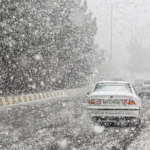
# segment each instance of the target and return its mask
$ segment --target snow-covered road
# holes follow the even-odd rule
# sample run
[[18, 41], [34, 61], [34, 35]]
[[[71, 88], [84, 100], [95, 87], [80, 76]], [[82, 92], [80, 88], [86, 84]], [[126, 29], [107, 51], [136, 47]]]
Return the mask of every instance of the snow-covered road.
[[56, 99], [53, 102], [49, 101], [45, 101], [37, 103], [33, 103], [29, 105], [24, 105], [9, 107], [2, 108], [0, 111], [0, 149], [11, 150], [17, 149], [22, 150], [58, 150], [62, 149], [69, 150], [111, 150], [116, 149], [121, 150], [121, 149], [125, 150], [132, 143], [134, 139], [138, 138], [142, 130], [145, 128], [149, 121], [150, 120], [146, 118], [149, 114], [150, 101], [143, 102], [143, 120], [142, 127], [138, 128], [132, 127], [111, 127], [105, 128], [102, 126], [93, 123], [88, 116], [85, 109], [84, 104], [86, 98], [81, 95], [73, 98], [66, 98]]

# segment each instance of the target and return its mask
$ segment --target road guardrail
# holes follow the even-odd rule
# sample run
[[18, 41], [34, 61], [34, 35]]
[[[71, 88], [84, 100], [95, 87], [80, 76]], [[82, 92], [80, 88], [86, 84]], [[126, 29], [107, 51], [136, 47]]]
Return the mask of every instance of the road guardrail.
[[8, 106], [12, 105], [23, 104], [37, 101], [41, 101], [48, 100], [61, 97], [65, 97], [70, 96], [74, 94], [76, 94], [80, 92], [85, 92], [87, 88], [80, 88], [76, 89], [70, 89], [64, 90], [52, 91], [44, 93], [38, 93], [32, 94], [22, 95], [14, 96], [4, 97], [0, 97], [0, 106]]

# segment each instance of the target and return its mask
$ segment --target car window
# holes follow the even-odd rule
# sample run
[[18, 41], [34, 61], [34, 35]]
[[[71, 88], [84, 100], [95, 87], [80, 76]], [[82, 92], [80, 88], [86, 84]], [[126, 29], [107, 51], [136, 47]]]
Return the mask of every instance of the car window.
[[145, 80], [144, 84], [150, 84], [150, 80], [146, 81]]
[[117, 84], [97, 84], [94, 90], [94, 91], [107, 92], [124, 92], [127, 93], [125, 92], [130, 93], [132, 92], [131, 88], [129, 84], [119, 84], [121, 85]]

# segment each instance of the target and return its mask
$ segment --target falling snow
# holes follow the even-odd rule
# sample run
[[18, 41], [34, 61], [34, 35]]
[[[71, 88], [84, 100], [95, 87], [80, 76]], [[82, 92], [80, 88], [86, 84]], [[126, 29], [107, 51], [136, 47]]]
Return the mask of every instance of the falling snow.
[[[37, 0], [26, 0], [22, 1], [14, 0], [0, 0], [0, 115], [0, 150], [128, 150], [149, 150], [150, 142], [150, 128], [149, 124], [150, 120], [150, 103], [148, 95], [144, 96], [141, 91], [145, 89], [142, 84], [136, 87], [136, 96], [141, 96], [142, 104], [142, 110], [140, 110], [141, 123], [135, 125], [131, 124], [127, 126], [124, 124], [107, 123], [108, 119], [106, 116], [106, 123], [102, 123], [99, 118], [95, 121], [87, 110], [87, 105], [89, 102], [89, 94], [94, 84], [100, 80], [111, 80], [117, 78], [126, 79], [133, 83], [141, 78], [142, 82], [149, 78], [150, 59], [149, 46], [149, 12], [150, 6], [148, 0], [143, 1], [139, 0], [131, 2], [112, 2], [101, 0], [45, 0], [41, 1]], [[26, 94], [30, 96], [28, 102], [19, 103]], [[50, 93], [53, 98], [41, 98], [42, 93]], [[59, 89], [62, 93], [66, 93], [64, 97], [57, 97]], [[38, 93], [40, 99], [33, 102], [32, 99]], [[150, 85], [146, 85], [146, 93], [150, 93]], [[17, 104], [15, 100], [16, 96], [18, 99]], [[71, 88], [73, 94], [69, 94]], [[8, 102], [10, 97], [11, 103]], [[92, 104], [95, 108], [95, 104]]]

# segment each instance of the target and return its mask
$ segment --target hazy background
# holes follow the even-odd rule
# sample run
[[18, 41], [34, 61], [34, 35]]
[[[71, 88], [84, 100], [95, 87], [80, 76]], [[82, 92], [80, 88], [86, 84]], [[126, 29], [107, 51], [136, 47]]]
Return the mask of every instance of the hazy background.
[[[113, 74], [120, 77], [120, 76], [126, 78], [127, 80], [131, 80], [137, 78], [149, 78], [150, 74], [150, 69], [148, 68], [143, 71], [139, 72], [129, 70], [133, 58], [130, 53], [129, 46], [130, 48], [130, 43], [136, 39], [138, 43], [141, 47], [140, 51], [142, 52], [146, 48], [148, 48], [150, 39], [150, 17], [149, 13], [150, 7], [150, 1], [148, 0], [94, 0], [87, 0], [89, 10], [91, 10], [93, 14], [97, 19], [98, 32], [97, 33], [95, 40], [99, 47], [99, 49], [103, 49], [108, 57], [109, 60], [110, 48], [110, 42], [111, 14], [111, 5], [113, 6], [112, 33], [113, 45], [112, 54], [112, 58]], [[143, 59], [144, 64], [147, 65], [150, 63], [149, 59], [145, 60]], [[132, 48], [132, 51], [136, 52], [136, 48]], [[137, 66], [133, 66], [138, 68], [138, 63]]]

